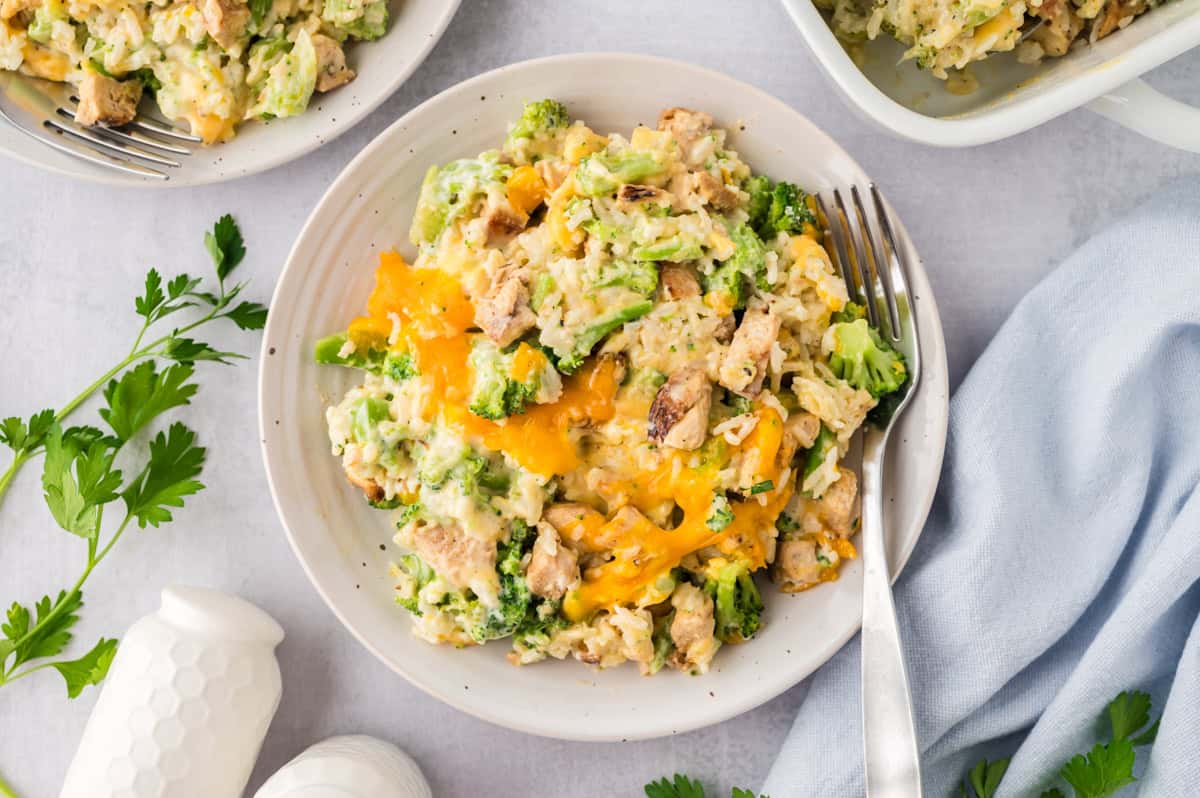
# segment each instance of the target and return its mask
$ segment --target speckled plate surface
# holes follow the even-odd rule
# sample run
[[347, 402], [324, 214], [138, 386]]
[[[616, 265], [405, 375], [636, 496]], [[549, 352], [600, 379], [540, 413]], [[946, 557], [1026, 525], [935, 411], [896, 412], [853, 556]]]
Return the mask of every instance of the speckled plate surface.
[[[504, 642], [464, 650], [426, 644], [410, 635], [408, 615], [396, 605], [386, 566], [395, 553], [386, 517], [369, 507], [343, 477], [338, 459], [331, 455], [323, 417], [324, 409], [358, 381], [356, 372], [313, 364], [313, 344], [320, 336], [343, 329], [365, 306], [379, 252], [393, 248], [412, 258], [406, 234], [426, 167], [495, 147], [525, 100], [555, 96], [596, 130], [628, 133], [637, 123], [654, 123], [660, 108], [678, 105], [706, 110], [731, 131], [730, 145], [756, 170], [815, 191], [869, 180], [846, 152], [797, 112], [766, 94], [723, 75], [691, 65], [639, 55], [583, 54], [528, 61], [484, 74], [431, 99], [388, 128], [347, 167], [314, 210], [293, 249], [276, 291], [264, 339], [260, 377], [260, 420], [264, 456], [274, 500], [293, 547], [315, 587], [349, 630], [382, 661], [433, 696], [485, 720], [530, 733], [579, 740], [617, 740], [655, 737], [694, 729], [742, 713], [781, 693], [820, 666], [854, 634], [861, 622], [861, 562], [850, 563], [839, 581], [790, 597], [765, 588], [765, 629], [750, 643], [722, 648], [704, 678], [669, 671], [647, 679], [632, 665], [595, 673], [574, 660], [517, 668], [506, 662]], [[947, 423], [947, 368], [940, 320], [924, 270], [902, 224], [895, 231], [909, 258], [915, 306], [923, 338], [925, 376], [894, 437], [886, 487], [893, 570], [901, 568], [914, 547], [931, 504], [940, 469]]]
[[344, 133], [391, 96], [418, 67], [445, 30], [462, 0], [389, 0], [391, 20], [387, 34], [373, 42], [359, 42], [348, 48], [347, 60], [358, 76], [345, 86], [328, 93], [315, 95], [308, 109], [297, 117], [244, 124], [231, 142], [196, 150], [179, 169], [169, 169], [169, 180], [159, 181], [125, 174], [90, 164], [52, 149], [0, 120], [0, 153], [60, 174], [106, 184], [150, 188], [195, 186], [227, 181], [271, 169], [308, 153]]

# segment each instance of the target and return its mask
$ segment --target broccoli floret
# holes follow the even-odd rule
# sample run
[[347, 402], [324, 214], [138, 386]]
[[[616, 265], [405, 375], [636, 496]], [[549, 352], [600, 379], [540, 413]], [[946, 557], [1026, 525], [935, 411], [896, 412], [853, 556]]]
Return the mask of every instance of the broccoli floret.
[[507, 491], [511, 483], [510, 477], [502, 470], [494, 470], [491, 462], [481, 455], [472, 452], [466, 455], [460, 464], [453, 469], [453, 476], [462, 489], [464, 495], [477, 496], [482, 492], [503, 493]]
[[580, 161], [575, 174], [576, 185], [582, 195], [599, 196], [610, 194], [626, 183], [637, 183], [663, 172], [666, 167], [659, 158], [651, 153], [632, 150], [614, 154], [603, 152], [586, 157]]
[[732, 562], [721, 567], [715, 577], [711, 576], [706, 580], [704, 588], [713, 599], [715, 607], [715, 635], [723, 642], [737, 642], [751, 638], [761, 626], [761, 616], [764, 606], [757, 588], [745, 562]]
[[651, 297], [657, 288], [659, 276], [657, 267], [652, 260], [640, 260], [636, 261], [616, 261], [606, 266], [602, 269], [599, 281], [595, 284], [595, 288], [614, 287], [623, 287], [634, 291], [646, 297]]
[[315, 362], [321, 364], [340, 365], [363, 370], [399, 381], [415, 376], [418, 372], [409, 354], [377, 349], [357, 349], [345, 357], [340, 353], [347, 343], [347, 337], [343, 332], [325, 337], [316, 343], [314, 355]]
[[698, 259], [703, 255], [703, 248], [701, 242], [693, 237], [685, 235], [675, 235], [667, 238], [635, 248], [631, 254], [634, 259], [640, 261], [660, 261], [683, 262]]
[[567, 109], [562, 103], [551, 99], [545, 99], [538, 101], [526, 103], [520, 118], [513, 126], [508, 135], [507, 145], [511, 146], [516, 140], [533, 138], [540, 133], [548, 132], [567, 127], [569, 120]]
[[382, 422], [390, 419], [389, 403], [378, 397], [364, 397], [355, 401], [350, 410], [352, 436], [358, 443], [367, 443], [374, 437], [378, 426]]
[[721, 532], [731, 524], [735, 518], [734, 512], [725, 494], [717, 493], [710, 504], [709, 514], [705, 525], [714, 532]]
[[411, 613], [420, 616], [418, 593], [437, 576], [431, 567], [415, 554], [401, 555], [397, 562], [399, 569], [411, 580], [405, 587], [403, 595], [398, 595], [396, 601]]
[[670, 634], [670, 627], [674, 617], [673, 611], [655, 620], [652, 633], [653, 651], [653, 656], [649, 666], [649, 673], [652, 675], [658, 672], [665, 665], [668, 658], [675, 649], [674, 642]]
[[474, 375], [473, 389], [469, 399], [469, 408], [472, 413], [486, 419], [496, 420], [524, 412], [526, 405], [533, 402], [540, 385], [540, 376], [536, 372], [523, 381], [517, 381], [511, 376], [513, 361], [512, 353], [502, 353], [490, 339], [481, 336], [476, 338], [469, 359]]
[[540, 600], [535, 597], [524, 617], [519, 623], [513, 634], [513, 647], [516, 651], [535, 649], [540, 649], [549, 644], [551, 638], [555, 632], [566, 627], [569, 623], [559, 614], [560, 601]]
[[489, 186], [501, 187], [512, 172], [511, 166], [500, 163], [498, 152], [489, 151], [474, 159], [460, 159], [441, 167], [431, 166], [423, 182], [410, 234], [411, 243], [418, 246], [424, 243], [435, 243], [442, 232], [486, 194]]
[[771, 199], [767, 214], [759, 233], [765, 239], [772, 238], [779, 233], [798, 233], [802, 231], [805, 224], [815, 224], [816, 220], [807, 203], [808, 194], [793, 184], [782, 182], [774, 186], [771, 193]]
[[650, 300], [643, 300], [615, 311], [611, 311], [589, 326], [577, 336], [570, 352], [559, 359], [557, 364], [558, 370], [566, 374], [570, 374], [577, 370], [596, 345], [609, 334], [626, 323], [634, 321], [650, 312], [654, 303]]
[[775, 526], [778, 531], [783, 534], [787, 534], [795, 531], [799, 529], [800, 525], [798, 521], [785, 513], [781, 513], [776, 519]]
[[865, 309], [862, 305], [852, 302], [847, 302], [840, 311], [833, 312], [830, 318], [831, 324], [850, 322], [865, 318]]
[[764, 225], [771, 205], [771, 193], [772, 185], [770, 179], [765, 176], [756, 176], [747, 180], [743, 188], [749, 195], [749, 201], [747, 209], [749, 216], [749, 223], [752, 228], [759, 229]]
[[489, 608], [482, 622], [470, 630], [472, 637], [480, 643], [512, 634], [530, 612], [533, 596], [522, 573], [522, 559], [532, 546], [536, 536], [531, 528], [519, 520], [515, 520], [510, 527], [509, 541], [498, 544], [496, 568], [500, 582], [499, 601], [497, 607]]
[[899, 390], [907, 380], [907, 371], [902, 356], [883, 341], [877, 332], [864, 319], [832, 325], [828, 334], [832, 336], [833, 344], [829, 362], [830, 367], [836, 375], [856, 388], [868, 391], [876, 399]]
[[556, 282], [551, 274], [547, 272], [542, 272], [537, 275], [534, 281], [530, 297], [530, 306], [535, 312], [539, 310], [548, 295], [555, 291], [557, 287]]
[[735, 309], [743, 308], [747, 300], [746, 280], [751, 280], [759, 289], [768, 290], [770, 286], [766, 278], [766, 247], [756, 233], [747, 224], [739, 224], [729, 233], [736, 249], [732, 256], [721, 264], [709, 275], [704, 278], [705, 293], [715, 292], [725, 295], [730, 306]]

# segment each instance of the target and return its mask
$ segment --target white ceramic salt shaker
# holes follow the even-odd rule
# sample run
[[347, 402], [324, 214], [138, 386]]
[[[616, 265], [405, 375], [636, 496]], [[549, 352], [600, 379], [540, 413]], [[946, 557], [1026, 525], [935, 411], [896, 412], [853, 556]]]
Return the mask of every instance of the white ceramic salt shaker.
[[396, 746], [369, 736], [354, 735], [333, 737], [308, 748], [275, 773], [255, 794], [255, 798], [432, 798], [432, 791], [415, 762]]
[[121, 642], [64, 783], [60, 798], [240, 798], [281, 695], [280, 671], [273, 651], [285, 634], [275, 620], [248, 601], [215, 590], [177, 586], [163, 589], [160, 610], [135, 622]]

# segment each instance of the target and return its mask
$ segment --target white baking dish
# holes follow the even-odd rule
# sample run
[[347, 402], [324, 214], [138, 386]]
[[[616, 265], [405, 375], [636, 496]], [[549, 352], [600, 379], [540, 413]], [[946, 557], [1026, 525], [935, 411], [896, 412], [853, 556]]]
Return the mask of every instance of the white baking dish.
[[856, 64], [840, 44], [811, 0], [782, 0], [817, 59], [854, 108], [886, 130], [909, 140], [940, 146], [970, 146], [998, 140], [1029, 129], [1081, 105], [1162, 143], [1200, 153], [1200, 110], [1165, 96], [1137, 77], [1200, 44], [1200, 0], [1175, 0], [1148, 12], [1126, 27], [1092, 46], [1078, 48], [1064, 58], [1046, 60], [1039, 66], [1020, 65], [1010, 53], [997, 55], [971, 66], [980, 88], [966, 96], [951, 95], [939, 81], [910, 62], [899, 63], [904, 47], [884, 35], [866, 46], [863, 64]]

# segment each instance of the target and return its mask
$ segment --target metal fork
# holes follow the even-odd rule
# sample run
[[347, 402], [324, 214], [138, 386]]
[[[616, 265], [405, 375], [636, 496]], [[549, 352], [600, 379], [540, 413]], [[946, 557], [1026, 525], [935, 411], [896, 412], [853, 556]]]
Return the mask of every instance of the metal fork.
[[861, 523], [864, 572], [863, 617], [861, 642], [863, 735], [867, 798], [920, 798], [922, 791], [919, 748], [916, 738], [909, 685], [890, 584], [884, 523], [883, 484], [885, 453], [891, 431], [917, 389], [921, 373], [921, 352], [903, 250], [897, 246], [888, 210], [877, 187], [869, 185], [873, 213], [868, 213], [857, 186], [849, 188], [853, 220], [840, 190], [832, 191], [832, 215], [822, 197], [817, 196], [827, 236], [833, 239], [835, 259], [852, 299], [863, 305], [870, 324], [905, 357], [909, 375], [903, 396], [881, 428], [869, 425], [863, 431]]
[[0, 70], [0, 117], [22, 132], [58, 151], [101, 167], [153, 180], [169, 180], [168, 169], [178, 169], [182, 164], [175, 156], [185, 157], [193, 153], [189, 146], [200, 143], [201, 139], [141, 113], [132, 123], [118, 128], [79, 125], [74, 119], [78, 100], [69, 84], [52, 82], [14, 72]]

